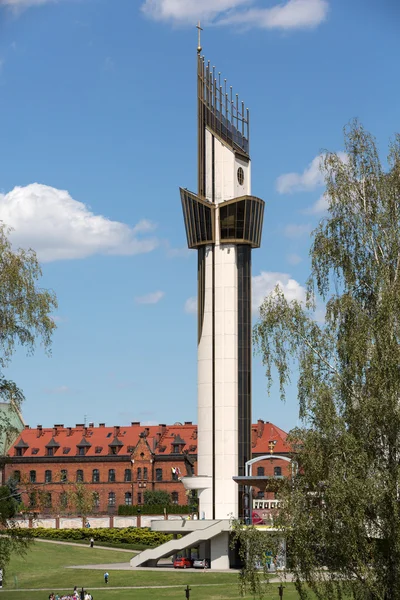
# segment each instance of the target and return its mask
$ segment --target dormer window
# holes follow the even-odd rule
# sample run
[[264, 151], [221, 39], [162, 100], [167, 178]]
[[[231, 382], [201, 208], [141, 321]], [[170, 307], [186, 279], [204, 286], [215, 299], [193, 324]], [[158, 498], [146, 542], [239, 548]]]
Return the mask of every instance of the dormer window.
[[53, 436], [48, 444], [46, 444], [46, 452], [47, 456], [54, 456], [57, 450], [60, 446], [60, 444], [54, 440], [54, 438]]
[[115, 455], [119, 453], [120, 449], [124, 446], [123, 442], [122, 442], [115, 436], [113, 440], [109, 443], [109, 454]]
[[29, 446], [27, 443], [26, 444], [22, 438], [21, 438], [18, 443], [14, 446], [14, 450], [15, 456], [20, 457], [24, 455]]
[[173, 454], [177, 454], [181, 453], [183, 449], [186, 444], [185, 440], [182, 439], [179, 434], [177, 435], [176, 435], [173, 442], [172, 443], [172, 452]]
[[85, 456], [88, 450], [91, 446], [90, 441], [89, 443], [85, 437], [84, 436], [79, 444], [77, 444], [77, 455], [81, 456]]

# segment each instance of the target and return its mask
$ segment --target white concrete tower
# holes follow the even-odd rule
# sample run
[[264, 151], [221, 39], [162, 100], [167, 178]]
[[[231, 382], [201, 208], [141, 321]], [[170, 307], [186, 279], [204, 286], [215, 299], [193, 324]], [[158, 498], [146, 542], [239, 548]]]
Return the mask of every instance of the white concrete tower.
[[181, 189], [181, 195], [188, 245], [198, 251], [198, 474], [187, 486], [199, 490], [200, 515], [208, 519], [224, 519], [243, 515], [238, 487], [232, 477], [245, 474], [244, 467], [251, 454], [251, 250], [260, 246], [264, 207], [264, 201], [251, 195], [251, 182], [249, 144], [249, 112], [227, 84], [198, 53], [198, 194]]

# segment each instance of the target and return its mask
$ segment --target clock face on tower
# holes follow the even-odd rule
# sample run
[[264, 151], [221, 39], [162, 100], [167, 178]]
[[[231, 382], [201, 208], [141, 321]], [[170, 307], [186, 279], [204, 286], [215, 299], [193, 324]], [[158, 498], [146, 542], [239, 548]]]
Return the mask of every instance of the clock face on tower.
[[237, 175], [238, 183], [241, 185], [243, 185], [244, 181], [244, 172], [242, 167], [239, 167], [237, 171]]

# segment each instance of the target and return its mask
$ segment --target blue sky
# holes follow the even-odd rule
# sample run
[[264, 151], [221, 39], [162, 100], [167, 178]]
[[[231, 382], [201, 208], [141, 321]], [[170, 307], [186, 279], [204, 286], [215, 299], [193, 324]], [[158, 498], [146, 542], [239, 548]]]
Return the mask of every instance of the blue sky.
[[[324, 215], [323, 187], [317, 167], [322, 150], [342, 151], [342, 127], [355, 116], [376, 135], [382, 153], [398, 127], [400, 86], [398, 75], [400, 10], [394, 0], [83, 0], [0, 0], [0, 218], [14, 228], [13, 243], [35, 248], [43, 264], [43, 285], [55, 290], [60, 301], [51, 359], [39, 348], [34, 358], [18, 352], [7, 372], [25, 391], [24, 418], [31, 425], [91, 421], [121, 424], [136, 420], [154, 423], [196, 420], [196, 321], [193, 312], [196, 289], [196, 253], [187, 251], [178, 186], [196, 190], [196, 21], [203, 22], [203, 52], [244, 98], [251, 111], [252, 192], [266, 201], [262, 249], [253, 252], [253, 297], [255, 306], [279, 281], [290, 297], [302, 298], [309, 269], [310, 232]], [[266, 419], [287, 430], [297, 424], [296, 387], [290, 388], [286, 404], [281, 404], [275, 387], [269, 398], [260, 358], [254, 357], [253, 417]]]

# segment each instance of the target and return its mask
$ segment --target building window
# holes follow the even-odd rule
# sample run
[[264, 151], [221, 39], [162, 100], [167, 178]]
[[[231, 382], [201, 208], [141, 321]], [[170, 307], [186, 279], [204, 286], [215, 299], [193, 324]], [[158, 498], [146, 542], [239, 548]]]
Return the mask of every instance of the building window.
[[156, 471], [156, 481], [162, 481], [163, 475], [162, 469], [161, 468], [157, 468]]
[[52, 504], [52, 496], [50, 492], [46, 492], [44, 495], [44, 508], [51, 508]]
[[114, 492], [110, 492], [108, 495], [108, 506], [115, 506], [116, 500], [115, 494]]
[[274, 467], [274, 476], [281, 476], [282, 474], [282, 470], [280, 466], [276, 466], [278, 467]]
[[23, 455], [22, 448], [15, 448], [15, 456], [19, 456], [19, 457]]
[[127, 482], [131, 482], [131, 469], [125, 469], [124, 477], [124, 481]]
[[20, 482], [21, 480], [21, 474], [19, 470], [15, 470], [13, 474], [13, 478], [15, 482]]
[[172, 472], [172, 480], [174, 481], [178, 481], [178, 472], [174, 469]]
[[100, 477], [99, 470], [97, 469], [93, 469], [92, 474], [92, 482], [95, 483], [99, 483], [100, 481]]
[[148, 479], [148, 471], [147, 467], [144, 467], [143, 470], [143, 479], [146, 480]]
[[45, 483], [51, 483], [52, 479], [52, 471], [50, 470], [46, 470], [45, 473]]
[[258, 467], [257, 470], [257, 476], [264, 476], [265, 474], [265, 472], [264, 467]]
[[142, 504], [142, 493], [140, 492], [138, 492], [137, 497], [137, 502], [138, 504]]
[[138, 480], [142, 479], [142, 469], [139, 467], [137, 470], [137, 478]]
[[61, 469], [61, 482], [67, 482], [68, 477], [67, 470], [63, 469], [62, 471]]
[[47, 456], [53, 456], [54, 454], [54, 448], [50, 447], [51, 448], [47, 448]]
[[237, 171], [237, 177], [239, 185], [241, 185], [242, 186], [244, 182], [244, 172], [242, 167], [239, 167]]
[[30, 476], [29, 479], [31, 483], [35, 483], [36, 481], [36, 472], [35, 470], [31, 470], [30, 472]]
[[264, 499], [264, 492], [260, 491], [258, 491], [257, 495], [257, 499]]
[[93, 495], [93, 507], [95, 508], [99, 508], [100, 504], [100, 496], [98, 492], [94, 492]]
[[35, 508], [37, 505], [37, 493], [35, 492], [31, 492], [29, 495], [29, 505], [31, 508]]
[[84, 475], [83, 470], [78, 469], [76, 473], [76, 481], [79, 482], [83, 482], [84, 480]]
[[83, 456], [84, 456], [86, 452], [86, 448], [84, 447], [79, 447], [78, 450], [78, 455]]
[[125, 505], [132, 505], [132, 496], [131, 492], [126, 492], [125, 495]]
[[68, 496], [66, 492], [62, 492], [60, 495], [60, 505], [62, 509], [66, 509], [68, 504]]
[[178, 504], [179, 502], [179, 496], [178, 492], [172, 492], [171, 495], [171, 500], [172, 504]]
[[109, 469], [108, 476], [108, 481], [111, 482], [115, 482], [115, 470], [113, 469]]

